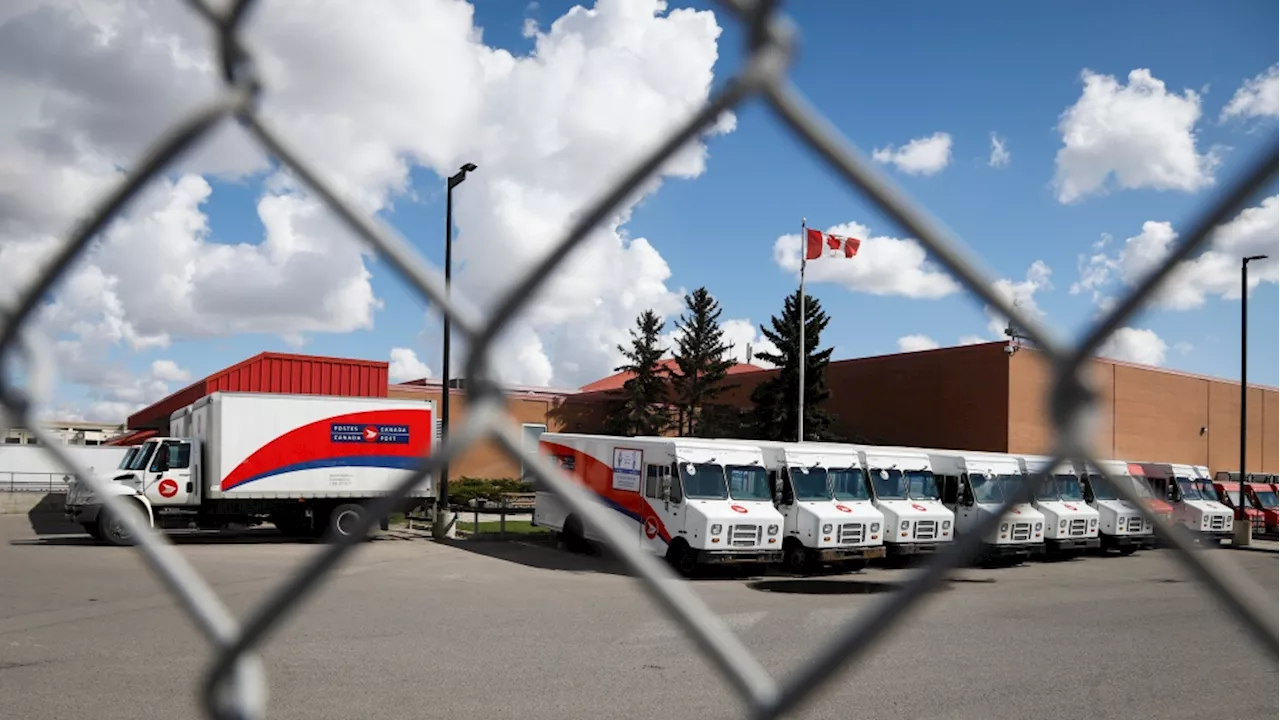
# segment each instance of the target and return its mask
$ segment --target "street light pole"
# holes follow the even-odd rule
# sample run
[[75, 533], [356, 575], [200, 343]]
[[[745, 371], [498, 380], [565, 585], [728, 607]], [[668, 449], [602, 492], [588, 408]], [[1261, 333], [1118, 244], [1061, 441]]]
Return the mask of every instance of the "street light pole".
[[1247, 446], [1247, 296], [1248, 289], [1247, 276], [1247, 266], [1250, 261], [1265, 259], [1266, 255], [1245, 256], [1242, 260], [1242, 281], [1241, 290], [1242, 294], [1241, 333], [1241, 403], [1239, 481], [1239, 492], [1236, 524], [1233, 545], [1247, 545], [1251, 544], [1252, 530], [1246, 511], [1245, 496]]
[[[462, 165], [458, 172], [447, 179], [445, 231], [445, 294], [448, 298], [451, 284], [452, 256], [452, 197], [453, 189], [464, 181], [468, 172], [476, 171], [477, 167], [473, 162]], [[450, 404], [450, 360], [451, 326], [448, 313], [443, 313], [442, 366], [442, 384], [440, 410], [440, 439], [443, 443], [448, 431]], [[447, 461], [441, 465], [437, 509], [437, 516], [433, 525], [433, 536], [438, 537], [452, 536], [452, 526], [450, 522], [448, 510], [448, 491], [449, 467]]]

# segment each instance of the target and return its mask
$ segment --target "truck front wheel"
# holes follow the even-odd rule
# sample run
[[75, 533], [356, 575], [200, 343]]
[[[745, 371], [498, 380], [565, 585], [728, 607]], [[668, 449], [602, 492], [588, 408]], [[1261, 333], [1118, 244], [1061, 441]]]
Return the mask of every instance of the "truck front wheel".
[[[126, 546], [134, 544], [133, 534], [126, 525], [124, 520], [109, 507], [104, 505], [100, 510], [98, 522], [99, 531], [103, 540], [112, 545], [119, 546]], [[124, 502], [128, 509], [126, 512], [133, 513], [138, 520], [144, 525], [149, 524], [141, 506], [133, 501], [129, 500]]]
[[335, 507], [328, 517], [326, 531], [327, 537], [331, 540], [345, 539], [354, 535], [366, 512], [365, 508], [359, 504], [347, 503]]
[[794, 541], [789, 543], [785, 551], [785, 563], [788, 570], [794, 574], [803, 575], [809, 574], [812, 570], [814, 563], [813, 563], [808, 550], [803, 544]]
[[104, 539], [98, 520], [95, 520], [91, 522], [82, 523], [82, 527], [86, 533], [96, 540], [101, 541]]

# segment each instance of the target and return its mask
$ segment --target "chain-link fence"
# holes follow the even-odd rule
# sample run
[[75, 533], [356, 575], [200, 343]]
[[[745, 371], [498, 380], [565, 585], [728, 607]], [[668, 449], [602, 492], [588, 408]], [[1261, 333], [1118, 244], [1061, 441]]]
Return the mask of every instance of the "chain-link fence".
[[[224, 93], [161, 136], [117, 188], [91, 211], [24, 295], [0, 317], [0, 364], [19, 362], [23, 372], [0, 374], [0, 404], [11, 423], [28, 427], [68, 470], [90, 485], [129, 526], [145, 561], [209, 640], [212, 661], [201, 696], [207, 713], [214, 718], [260, 718], [265, 712], [265, 686], [258, 649], [285, 615], [296, 610], [356, 541], [351, 539], [325, 546], [240, 623], [164, 536], [150, 529], [44, 433], [35, 420], [37, 399], [49, 396], [51, 357], [35, 333], [23, 330], [42, 301], [86, 247], [128, 201], [179, 157], [207, 138], [216, 125], [233, 119], [331, 208], [357, 237], [373, 246], [406, 280], [449, 317], [470, 348], [465, 371], [470, 410], [464, 422], [399, 485], [397, 495], [378, 500], [352, 538], [363, 536], [412, 487], [475, 442], [490, 437], [515, 458], [521, 453], [521, 431], [506, 415], [502, 390], [490, 371], [487, 358], [497, 336], [557, 266], [650, 175], [727, 111], [757, 97], [822, 160], [897, 222], [982, 301], [1015, 321], [1052, 363], [1055, 378], [1048, 403], [1056, 437], [1054, 459], [1095, 460], [1089, 440], [1098, 398], [1083, 370], [1100, 345], [1133, 314], [1172, 271], [1205, 243], [1214, 228], [1238, 212], [1277, 172], [1278, 147], [1271, 145], [1196, 218], [1168, 257], [1074, 347], [1066, 345], [1034, 319], [1022, 315], [992, 289], [991, 274], [941, 226], [858, 153], [790, 83], [787, 73], [794, 46], [794, 28], [772, 0], [721, 0], [721, 6], [747, 30], [746, 65], [691, 118], [585, 211], [563, 240], [483, 317], [459, 300], [447, 298], [443, 279], [397, 234], [346, 204], [256, 111], [263, 88], [240, 35], [252, 1], [236, 0], [223, 10], [194, 0], [188, 3], [216, 30]], [[618, 518], [544, 457], [527, 456], [521, 461], [605, 538], [660, 607], [674, 619], [742, 697], [752, 716], [773, 718], [788, 713], [863, 655], [951, 570], [977, 556], [980, 543], [1011, 505], [1031, 500], [1031, 483], [923, 568], [898, 592], [873, 606], [809, 662], [782, 681], [769, 675], [724, 623], [661, 560], [643, 551]], [[1126, 483], [1115, 482], [1116, 489], [1151, 521], [1190, 573], [1226, 607], [1271, 658], [1279, 649], [1273, 606], [1230, 559], [1216, 554], [1210, 563], [1186, 531], [1159, 518]]]

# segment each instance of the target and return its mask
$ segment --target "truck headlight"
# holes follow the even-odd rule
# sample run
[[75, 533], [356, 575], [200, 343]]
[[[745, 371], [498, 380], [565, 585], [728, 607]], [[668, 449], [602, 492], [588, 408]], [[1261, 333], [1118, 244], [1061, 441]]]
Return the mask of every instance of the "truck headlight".
[[1037, 522], [1034, 529], [1038, 532], [1042, 530], [1042, 523], [1038, 522]]
[[821, 532], [824, 534], [830, 534], [833, 529], [833, 524], [823, 524]]
[[710, 534], [715, 535], [719, 535], [722, 531], [722, 524], [713, 524], [710, 528]]
[[874, 533], [878, 533], [880, 530], [880, 523], [872, 523], [871, 526], [871, 532]]
[[1067, 526], [1067, 522], [1064, 518], [1060, 522], [1060, 529], [1061, 529], [1065, 530]]
[[1001, 523], [1000, 527], [1000, 531], [1003, 532], [1007, 532], [1008, 530], [1008, 523]]
[[951, 521], [949, 520], [944, 520], [942, 523], [942, 528], [945, 530], [949, 529], [951, 525]]
[[903, 520], [900, 526], [902, 530], [904, 530], [908, 529], [910, 524], [908, 520]]
[[1093, 527], [1097, 525], [1097, 519], [1095, 518], [1091, 518], [1090, 521], [1090, 527]]
[[774, 524], [769, 525], [767, 531], [770, 536], [776, 535], [778, 533], [779, 529], [778, 525]]

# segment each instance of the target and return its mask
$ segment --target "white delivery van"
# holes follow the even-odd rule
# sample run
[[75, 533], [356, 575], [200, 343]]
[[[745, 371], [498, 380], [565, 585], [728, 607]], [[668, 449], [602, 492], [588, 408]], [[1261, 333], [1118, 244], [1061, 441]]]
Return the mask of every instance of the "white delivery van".
[[1046, 551], [1059, 555], [1076, 555], [1101, 546], [1099, 526], [1100, 513], [1085, 501], [1083, 486], [1072, 462], [1066, 459], [1054, 467], [1047, 467], [1053, 458], [1042, 456], [1018, 456], [1020, 467], [1035, 488], [1032, 505], [1044, 515]]
[[[1121, 497], [1113, 485], [1097, 468], [1076, 462], [1074, 467], [1082, 481], [1086, 502], [1099, 513], [1100, 547], [1104, 550], [1115, 549], [1126, 556], [1142, 548], [1152, 548], [1155, 543], [1154, 526], [1143, 517], [1137, 508]], [[1128, 470], [1128, 462], [1114, 460], [1100, 460], [1101, 470], [1125, 482], [1133, 482]], [[1150, 497], [1150, 491], [1140, 494], [1140, 497]]]
[[[989, 516], [1027, 480], [1014, 456], [995, 453], [929, 449], [928, 455], [935, 472], [941, 480], [943, 503], [955, 512], [957, 536], [973, 531], [985, 516]], [[1028, 502], [1010, 506], [1003, 514], [997, 526], [983, 538], [984, 548], [981, 558], [985, 560], [1021, 560], [1043, 553], [1045, 548], [1044, 535], [1045, 516]]]
[[864, 568], [870, 560], [885, 556], [883, 533], [884, 515], [873, 505], [856, 450], [849, 446], [829, 445], [817, 446], [807, 443], [752, 441], [761, 447], [776, 505], [784, 518], [783, 547], [787, 569], [803, 574], [821, 565], [831, 563], [853, 570]]
[[936, 552], [953, 539], [954, 514], [941, 504], [938, 486], [927, 454], [915, 448], [865, 445], [853, 445], [870, 482], [874, 506], [884, 515], [885, 527], [884, 539], [887, 556], [899, 557]]
[[[116, 470], [102, 476], [112, 494], [124, 497], [144, 521], [157, 528], [219, 528], [234, 524], [249, 526], [271, 521], [286, 535], [344, 537], [351, 533], [371, 500], [388, 495], [430, 451], [434, 434], [434, 404], [428, 401], [359, 397], [215, 392], [171, 414], [169, 436], [151, 438], [131, 453]], [[66, 515], [95, 537], [114, 544], [129, 544], [133, 541], [123, 523], [109, 511], [88, 485], [73, 479], [66, 500]], [[429, 475], [410, 490], [404, 509], [434, 496], [434, 479]]]
[[[783, 517], [775, 508], [761, 449], [747, 441], [545, 433], [539, 439], [539, 451], [552, 457], [564, 470], [627, 521], [641, 547], [670, 561], [681, 574], [692, 575], [700, 565], [715, 563], [766, 563], [783, 561], [782, 536]], [[560, 534], [572, 545], [584, 540], [600, 542], [603, 538], [550, 489], [535, 481], [534, 524]]]
[[1142, 477], [1156, 496], [1164, 498], [1173, 506], [1173, 521], [1184, 526], [1203, 542], [1211, 546], [1220, 545], [1222, 539], [1231, 539], [1233, 535], [1233, 511], [1219, 501], [1211, 480], [1199, 478], [1193, 466], [1143, 462], [1135, 464], [1141, 468]]

